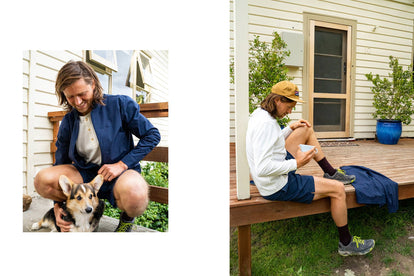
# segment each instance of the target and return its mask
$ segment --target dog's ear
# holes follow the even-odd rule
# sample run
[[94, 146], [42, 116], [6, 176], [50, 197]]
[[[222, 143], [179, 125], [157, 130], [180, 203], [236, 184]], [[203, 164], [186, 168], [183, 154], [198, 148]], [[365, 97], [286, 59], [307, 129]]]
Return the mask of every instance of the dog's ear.
[[64, 175], [61, 175], [59, 179], [59, 184], [62, 189], [63, 193], [67, 196], [69, 196], [71, 192], [73, 183], [72, 182], [69, 178]]
[[98, 174], [91, 182], [90, 184], [93, 186], [96, 191], [99, 191], [100, 188], [103, 183], [103, 179], [104, 180], [102, 175], [100, 174]]

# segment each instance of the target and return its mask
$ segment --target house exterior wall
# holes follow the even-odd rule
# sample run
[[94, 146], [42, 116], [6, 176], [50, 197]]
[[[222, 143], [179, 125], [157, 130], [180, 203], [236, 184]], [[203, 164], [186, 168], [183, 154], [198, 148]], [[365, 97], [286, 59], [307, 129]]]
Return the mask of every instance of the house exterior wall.
[[24, 51], [23, 54], [23, 188], [26, 193], [30, 194], [34, 194], [33, 180], [36, 173], [41, 169], [52, 165], [52, 156], [50, 153], [50, 145], [53, 133], [52, 128], [52, 124], [48, 121], [47, 112], [52, 111], [61, 110], [58, 104], [54, 91], [54, 84], [58, 70], [70, 59], [77, 60], [82, 60], [82, 51]]
[[[388, 64], [390, 55], [398, 58], [401, 65], [405, 68], [411, 64], [413, 60], [414, 6], [413, 2], [408, 0], [396, 1], [380, 0], [346, 1], [313, 0], [299, 1], [288, 0], [282, 1], [258, 0], [248, 0], [249, 10], [248, 14], [249, 28], [249, 39], [253, 39], [255, 34], [260, 36], [261, 40], [271, 42], [274, 30], [279, 33], [286, 32], [305, 34], [304, 26], [306, 14], [356, 21], [356, 33], [355, 46], [352, 50], [354, 57], [352, 80], [353, 84], [351, 93], [353, 97], [351, 111], [351, 132], [355, 138], [375, 138], [376, 121], [371, 117], [374, 110], [372, 104], [373, 96], [370, 89], [371, 83], [366, 79], [365, 74], [370, 72], [377, 73], [384, 77], [388, 76], [389, 70]], [[304, 67], [288, 67], [290, 76], [294, 77], [293, 82], [298, 85], [300, 92], [306, 93]], [[230, 140], [234, 143], [234, 90], [231, 86], [230, 93]], [[308, 107], [298, 104], [296, 109], [289, 117], [293, 120], [307, 117], [306, 111]], [[232, 9], [230, 15], [230, 52], [233, 57], [234, 47], [233, 23], [234, 18]], [[403, 126], [402, 137], [414, 137], [414, 120], [409, 126]], [[229, 7], [233, 8], [233, 2]], [[305, 44], [307, 40], [305, 36]]]
[[[50, 151], [50, 143], [52, 142], [53, 128], [47, 117], [47, 112], [62, 110], [58, 103], [54, 90], [55, 80], [59, 70], [68, 60], [85, 60], [85, 52], [81, 50], [75, 51], [48, 51], [34, 50], [32, 51], [24, 51], [22, 60], [23, 64], [23, 90], [22, 105], [23, 113], [22, 119], [23, 133], [23, 191], [31, 195], [35, 194], [33, 183], [34, 177], [37, 172], [43, 168], [50, 167], [53, 161]], [[168, 51], [148, 51], [151, 55], [152, 68], [154, 83], [154, 90], [151, 98], [151, 102], [168, 101]], [[164, 119], [151, 119], [154, 125], [159, 128], [162, 136], [162, 145], [168, 146], [168, 118]]]
[[[152, 73], [154, 85], [150, 99], [150, 102], [169, 102], [168, 77], [168, 68], [169, 64], [168, 53], [166, 50], [162, 51], [146, 50], [145, 52], [151, 56], [151, 61]], [[159, 130], [161, 134], [161, 141], [159, 146], [168, 146], [168, 129], [169, 125], [168, 122], [169, 118], [151, 118], [150, 120]]]

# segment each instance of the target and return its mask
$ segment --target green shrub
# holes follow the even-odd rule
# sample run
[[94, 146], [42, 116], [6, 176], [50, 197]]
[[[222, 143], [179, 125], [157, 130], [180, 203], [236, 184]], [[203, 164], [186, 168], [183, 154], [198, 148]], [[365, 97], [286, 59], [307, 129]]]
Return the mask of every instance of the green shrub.
[[[290, 55], [290, 51], [286, 49], [287, 45], [282, 39], [277, 32], [274, 32], [272, 42], [268, 43], [261, 41], [259, 36], [255, 36], [254, 40], [249, 43], [249, 86], [249, 112], [251, 113], [255, 110], [271, 91], [272, 86], [277, 83], [284, 80], [291, 80], [292, 78], [288, 76], [288, 70], [284, 62], [285, 58]], [[230, 78], [232, 83], [234, 83], [234, 61], [230, 60]], [[288, 124], [289, 120], [288, 115], [282, 119], [278, 119], [279, 124], [285, 126]]]

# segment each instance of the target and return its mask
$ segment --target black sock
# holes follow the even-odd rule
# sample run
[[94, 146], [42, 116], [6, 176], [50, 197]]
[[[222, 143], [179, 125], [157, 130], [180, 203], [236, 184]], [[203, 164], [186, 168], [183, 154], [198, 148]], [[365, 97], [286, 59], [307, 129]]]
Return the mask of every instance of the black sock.
[[328, 173], [331, 177], [332, 176], [336, 173], [336, 171], [331, 165], [326, 158], [325, 156], [324, 158], [317, 162], [318, 164], [324, 172], [324, 173]]
[[129, 217], [126, 212], [122, 212], [121, 217], [122, 220], [128, 222], [133, 221], [134, 219], [134, 217]]
[[347, 246], [351, 241], [352, 237], [349, 231], [348, 224], [345, 224], [347, 225], [341, 227], [337, 227], [338, 229], [339, 235], [339, 239], [341, 243], [345, 246]]

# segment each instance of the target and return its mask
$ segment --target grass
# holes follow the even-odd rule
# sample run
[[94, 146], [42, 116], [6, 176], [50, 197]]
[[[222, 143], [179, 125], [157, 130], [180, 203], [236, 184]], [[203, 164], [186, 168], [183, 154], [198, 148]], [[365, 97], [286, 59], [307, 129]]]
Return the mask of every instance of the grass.
[[[252, 243], [252, 275], [329, 275], [334, 274], [336, 269], [342, 265], [345, 259], [337, 254], [338, 238], [337, 230], [329, 213], [322, 214], [252, 225], [251, 231]], [[408, 231], [414, 229], [414, 199], [400, 201], [399, 211], [390, 215], [386, 207], [368, 206], [348, 210], [350, 232], [353, 234], [365, 238], [374, 238], [376, 242], [376, 247], [370, 254], [358, 257], [368, 262], [378, 256], [384, 267], [389, 267], [396, 261], [390, 256], [395, 253], [414, 258], [414, 243], [407, 240]], [[238, 275], [237, 234], [237, 228], [231, 228], [230, 233], [230, 275]], [[400, 271], [393, 269], [391, 275], [403, 275]]]

